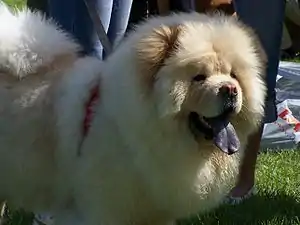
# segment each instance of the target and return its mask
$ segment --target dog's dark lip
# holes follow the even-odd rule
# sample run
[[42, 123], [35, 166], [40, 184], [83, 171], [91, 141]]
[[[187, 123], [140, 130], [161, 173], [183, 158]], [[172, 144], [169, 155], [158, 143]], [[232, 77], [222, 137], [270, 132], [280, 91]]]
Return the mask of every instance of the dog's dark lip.
[[[230, 116], [230, 111], [223, 112], [223, 113], [217, 116], [213, 117], [208, 117], [202, 116], [195, 112], [190, 112], [189, 119], [191, 128], [196, 138], [199, 134], [200, 131], [203, 135], [204, 134], [205, 139], [211, 140], [212, 139], [214, 134], [213, 129], [210, 124], [211, 121], [215, 121], [220, 120], [218, 121], [227, 120]], [[198, 131], [199, 132], [195, 132], [195, 127]]]
[[192, 132], [196, 139], [197, 139], [199, 135], [203, 134], [205, 138], [205, 139], [210, 140], [213, 138], [213, 130], [206, 120], [206, 118], [202, 116], [195, 112], [191, 112], [189, 115], [189, 125]]
[[189, 115], [189, 126], [193, 135], [198, 142], [199, 136], [202, 135], [207, 140], [212, 140], [215, 145], [222, 151], [227, 154], [230, 155], [238, 151], [240, 146], [240, 143], [234, 128], [232, 124], [230, 123], [229, 118], [233, 111], [230, 109], [215, 117], [210, 117], [210, 118], [202, 116], [195, 112], [191, 112]]

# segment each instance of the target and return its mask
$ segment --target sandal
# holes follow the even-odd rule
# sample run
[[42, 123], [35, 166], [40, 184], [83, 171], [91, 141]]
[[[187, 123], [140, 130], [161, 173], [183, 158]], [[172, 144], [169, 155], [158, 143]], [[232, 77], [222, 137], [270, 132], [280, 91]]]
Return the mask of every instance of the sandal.
[[51, 216], [47, 214], [35, 214], [34, 220], [32, 225], [54, 225], [54, 218]]
[[254, 185], [251, 189], [242, 196], [238, 197], [228, 196], [226, 197], [224, 202], [225, 204], [234, 205], [238, 205], [245, 201], [246, 200], [247, 200], [253, 196], [257, 194], [257, 190]]

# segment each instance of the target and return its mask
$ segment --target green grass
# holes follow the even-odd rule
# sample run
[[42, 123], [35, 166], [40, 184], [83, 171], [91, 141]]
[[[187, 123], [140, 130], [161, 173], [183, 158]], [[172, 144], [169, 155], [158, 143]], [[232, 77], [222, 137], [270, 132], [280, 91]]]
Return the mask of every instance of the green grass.
[[33, 213], [26, 212], [23, 210], [18, 210], [14, 211], [9, 211], [7, 216], [6, 217], [4, 225], [32, 225], [33, 217]]
[[293, 62], [300, 63], [300, 59], [298, 58], [294, 59], [288, 60], [287, 61]]
[[20, 8], [25, 5], [26, 1], [27, 0], [0, 0], [1, 3], [1, 1], [9, 5], [10, 6]]
[[[300, 150], [285, 150], [287, 151], [275, 152], [269, 152], [261, 153], [259, 156], [256, 173], [257, 173], [257, 187], [259, 191], [257, 195], [237, 206], [233, 206], [223, 205], [218, 209], [208, 214], [192, 218], [188, 220], [180, 221], [179, 225], [300, 225]], [[16, 211], [9, 214], [9, 219], [7, 225], [31, 225], [32, 214], [20, 211]]]
[[292, 150], [287, 150], [279, 153], [269, 152], [260, 154], [257, 166], [257, 185], [259, 192], [258, 194], [242, 204], [237, 206], [223, 206], [213, 212], [203, 216], [190, 219], [181, 223], [187, 225], [244, 225], [300, 225], [300, 151]]

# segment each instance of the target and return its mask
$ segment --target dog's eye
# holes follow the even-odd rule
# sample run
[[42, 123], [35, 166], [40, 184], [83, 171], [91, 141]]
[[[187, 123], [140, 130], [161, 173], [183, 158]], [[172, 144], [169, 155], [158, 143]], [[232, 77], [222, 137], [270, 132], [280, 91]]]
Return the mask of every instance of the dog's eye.
[[237, 77], [235, 73], [233, 72], [231, 72], [230, 75], [233, 79], [237, 79]]
[[206, 78], [206, 76], [202, 74], [197, 74], [197, 75], [193, 77], [193, 81], [198, 82], [204, 81]]

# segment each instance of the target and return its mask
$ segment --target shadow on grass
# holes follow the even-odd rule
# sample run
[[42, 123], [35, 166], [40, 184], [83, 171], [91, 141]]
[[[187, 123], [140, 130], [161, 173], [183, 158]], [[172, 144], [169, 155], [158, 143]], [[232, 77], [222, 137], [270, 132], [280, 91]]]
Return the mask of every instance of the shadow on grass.
[[[268, 194], [269, 195], [259, 195], [255, 196], [241, 204], [236, 206], [224, 205], [213, 212], [197, 217], [192, 218], [188, 220], [180, 221], [178, 225], [300, 225], [300, 202], [297, 202], [296, 199], [291, 197], [292, 196]], [[31, 225], [33, 215], [30, 213], [26, 213], [22, 211], [15, 211], [9, 214], [7, 223], [4, 225]]]
[[296, 201], [296, 199], [289, 196], [283, 195], [275, 195], [277, 196], [271, 195], [259, 195], [255, 196], [241, 204], [236, 206], [225, 205], [211, 213], [187, 220], [179, 222], [180, 225], [188, 225], [186, 224], [201, 225], [203, 224], [208, 225], [244, 225], [257, 225], [261, 224], [284, 225], [300, 224], [300, 203]]
[[23, 210], [14, 210], [16, 211], [12, 211], [8, 212], [3, 223], [3, 225], [32, 225], [33, 218], [33, 214], [28, 212], [26, 212]]

